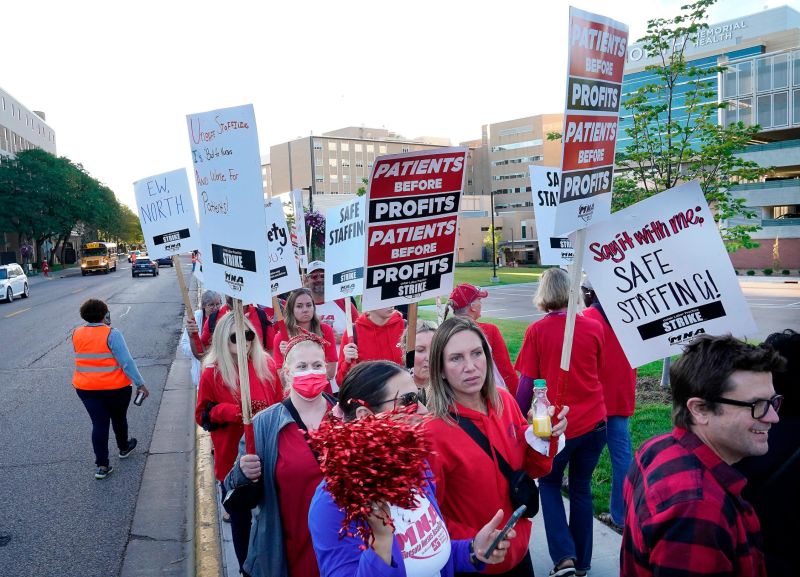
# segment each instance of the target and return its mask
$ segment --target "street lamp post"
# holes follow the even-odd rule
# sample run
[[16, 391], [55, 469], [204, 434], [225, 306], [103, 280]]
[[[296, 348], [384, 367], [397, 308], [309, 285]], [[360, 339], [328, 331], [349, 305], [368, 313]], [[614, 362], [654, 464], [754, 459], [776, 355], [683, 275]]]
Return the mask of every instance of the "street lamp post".
[[313, 212], [314, 209], [313, 204], [313, 190], [312, 186], [307, 186], [309, 187], [302, 187], [302, 190], [307, 190], [309, 193], [309, 212]]
[[499, 282], [496, 272], [496, 239], [494, 215], [494, 202], [493, 198], [494, 194], [493, 189], [490, 189], [490, 203], [491, 225], [492, 254], [492, 262], [493, 274], [491, 280], [491, 282], [495, 283]]

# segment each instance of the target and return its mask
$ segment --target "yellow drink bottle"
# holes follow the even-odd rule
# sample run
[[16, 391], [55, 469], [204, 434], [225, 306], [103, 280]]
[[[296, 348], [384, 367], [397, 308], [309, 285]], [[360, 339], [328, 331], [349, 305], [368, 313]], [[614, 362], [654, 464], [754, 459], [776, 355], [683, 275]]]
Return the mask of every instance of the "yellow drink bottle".
[[531, 407], [532, 417], [531, 423], [533, 427], [534, 435], [541, 438], [550, 438], [551, 434], [551, 420], [549, 412], [550, 403], [547, 394], [546, 379], [536, 379], [534, 382], [533, 395], [533, 399]]

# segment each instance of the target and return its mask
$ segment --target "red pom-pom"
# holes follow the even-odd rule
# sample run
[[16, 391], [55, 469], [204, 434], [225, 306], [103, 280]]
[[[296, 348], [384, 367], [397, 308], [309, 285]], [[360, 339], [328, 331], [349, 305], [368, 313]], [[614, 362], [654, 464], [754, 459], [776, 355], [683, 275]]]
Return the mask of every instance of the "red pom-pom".
[[320, 466], [327, 483], [327, 489], [336, 504], [345, 514], [340, 535], [354, 536], [349, 528], [352, 522], [356, 525], [356, 534], [367, 544], [371, 542], [372, 532], [367, 521], [373, 503], [388, 503], [401, 508], [412, 509], [418, 506], [417, 497], [421, 493], [425, 477], [426, 459], [430, 452], [430, 444], [424, 436], [423, 418], [404, 409], [372, 415], [346, 423], [334, 418], [324, 419], [317, 431], [309, 433], [311, 446], [320, 456]]

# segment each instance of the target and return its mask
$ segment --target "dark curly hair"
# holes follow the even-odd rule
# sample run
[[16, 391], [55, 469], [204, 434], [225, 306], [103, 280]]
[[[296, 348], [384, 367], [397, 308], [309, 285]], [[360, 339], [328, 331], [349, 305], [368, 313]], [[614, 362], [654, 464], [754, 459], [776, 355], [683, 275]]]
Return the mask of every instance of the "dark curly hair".
[[89, 323], [99, 323], [103, 321], [109, 309], [106, 303], [99, 299], [89, 299], [83, 303], [80, 308], [80, 315], [82, 319]]

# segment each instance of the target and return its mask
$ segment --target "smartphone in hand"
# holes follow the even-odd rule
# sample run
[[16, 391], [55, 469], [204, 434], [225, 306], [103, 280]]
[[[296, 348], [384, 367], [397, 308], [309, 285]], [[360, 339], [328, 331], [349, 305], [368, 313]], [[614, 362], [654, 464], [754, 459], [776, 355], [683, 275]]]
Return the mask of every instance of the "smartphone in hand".
[[144, 391], [140, 389], [137, 392], [133, 402], [135, 406], [141, 406], [142, 403], [144, 399]]
[[508, 533], [517, 523], [527, 509], [526, 505], [521, 505], [511, 516], [506, 524], [497, 536], [492, 542], [483, 557], [487, 559], [491, 556], [501, 541], [505, 539]]

